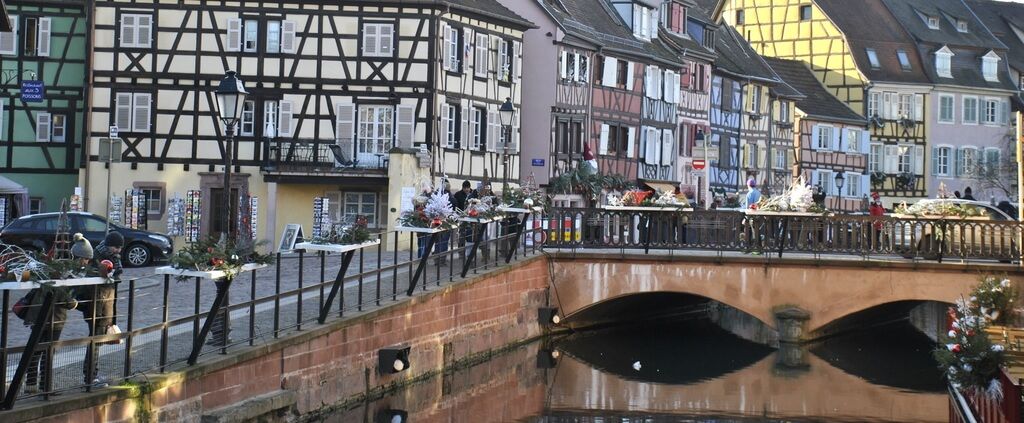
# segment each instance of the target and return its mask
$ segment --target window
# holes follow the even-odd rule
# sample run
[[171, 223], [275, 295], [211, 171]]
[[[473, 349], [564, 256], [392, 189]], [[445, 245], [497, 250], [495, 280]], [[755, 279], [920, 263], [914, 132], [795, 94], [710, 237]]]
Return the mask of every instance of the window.
[[760, 113], [760, 108], [762, 91], [762, 87], [758, 85], [754, 85], [752, 88], [751, 101], [751, 111], [754, 115]]
[[267, 23], [267, 44], [266, 51], [269, 53], [280, 53], [281, 41], [281, 23], [277, 21], [271, 21]]
[[1000, 169], [1000, 150], [997, 148], [988, 147], [990, 148], [985, 148], [984, 153], [983, 170], [988, 175], [997, 176]]
[[23, 54], [27, 56], [36, 56], [38, 42], [39, 18], [35, 17], [27, 17], [22, 28], [23, 39], [24, 43]]
[[817, 132], [815, 135], [815, 149], [820, 150], [829, 150], [832, 148], [833, 136], [833, 132], [834, 128], [830, 126], [821, 125], [817, 127]]
[[362, 28], [363, 40], [362, 52], [364, 56], [373, 57], [389, 57], [393, 55], [393, 39], [394, 37], [392, 24], [371, 23], [364, 23]]
[[377, 220], [377, 194], [368, 192], [347, 192], [344, 198], [344, 212], [343, 219], [347, 222], [355, 222], [357, 218], [362, 217], [366, 219], [368, 227], [376, 227], [378, 223]]
[[914, 169], [913, 164], [913, 156], [914, 150], [911, 148], [899, 148], [898, 165], [898, 169], [897, 169], [899, 173], [912, 173]]
[[17, 36], [19, 29], [18, 20], [18, 16], [14, 15], [9, 15], [9, 23], [12, 28], [12, 32], [0, 32], [0, 54], [7, 55], [16, 55], [18, 51], [18, 41]]
[[147, 214], [152, 215], [160, 215], [163, 211], [163, 190], [159, 187], [141, 187], [137, 189], [146, 197], [146, 206]]
[[984, 107], [982, 115], [983, 123], [989, 125], [995, 125], [999, 124], [998, 119], [999, 110], [1000, 106], [998, 100], [990, 99], [984, 99]]
[[721, 107], [723, 103], [723, 89], [722, 85], [723, 81], [720, 77], [715, 77], [712, 82], [711, 93], [711, 101], [712, 105], [717, 107]]
[[117, 93], [115, 100], [114, 124], [118, 127], [121, 132], [146, 132], [150, 131], [151, 121], [152, 93]]
[[931, 29], [939, 29], [939, 18], [935, 16], [927, 16], [926, 19], [927, 26]]
[[29, 202], [29, 214], [38, 214], [44, 212], [44, 202], [43, 198], [39, 197], [30, 197]]
[[779, 170], [785, 170], [787, 167], [787, 154], [788, 150], [778, 149], [773, 150], [773, 168]]
[[947, 94], [939, 94], [939, 117], [938, 119], [940, 123], [954, 123], [954, 96]]
[[147, 48], [151, 47], [152, 35], [152, 15], [130, 14], [124, 14], [121, 16], [120, 33], [120, 47], [131, 48]]
[[661, 22], [666, 29], [677, 34], [686, 34], [687, 19], [686, 18], [686, 9], [681, 3], [674, 1], [665, 1], [661, 7]]
[[744, 17], [744, 10], [740, 9], [737, 9], [735, 13], [736, 18], [735, 19], [735, 24], [738, 25], [743, 25], [745, 24]]
[[461, 42], [462, 32], [457, 28], [446, 26], [444, 32], [444, 67], [446, 71], [461, 72]]
[[803, 21], [807, 21], [811, 20], [812, 10], [810, 5], [803, 5], [805, 6], [800, 6], [799, 13], [800, 11], [800, 19]]
[[512, 49], [513, 43], [503, 39], [499, 39], [498, 44], [498, 74], [497, 76], [498, 80], [506, 82], [510, 81], [512, 73], [512, 59], [514, 55], [514, 51]]
[[852, 198], [858, 198], [865, 194], [861, 192], [861, 184], [862, 176], [860, 173], [852, 172], [845, 172], [845, 183], [844, 188], [845, 192], [845, 196]]
[[629, 143], [630, 128], [623, 125], [607, 125], [608, 129], [608, 133], [607, 150], [604, 154], [611, 156], [625, 157], [632, 156]]
[[913, 95], [909, 94], [900, 94], [898, 97], [898, 105], [897, 116], [900, 118], [906, 118], [908, 119], [913, 118]]
[[278, 128], [278, 114], [279, 104], [277, 101], [269, 100], [264, 102], [264, 118], [263, 116], [264, 131], [263, 136], [272, 138], [277, 136]]
[[880, 69], [880, 63], [878, 58], [877, 53], [874, 48], [866, 48], [866, 51], [869, 62], [872, 69]]
[[933, 171], [935, 175], [942, 176], [949, 176], [951, 171], [950, 166], [950, 159], [952, 148], [943, 146], [933, 149]]
[[66, 140], [67, 122], [66, 115], [62, 114], [53, 114], [51, 117], [51, 122], [52, 130], [51, 141], [56, 142], [65, 142]]
[[877, 92], [871, 92], [869, 95], [868, 109], [867, 112], [868, 117], [879, 116], [879, 106], [881, 94]]
[[956, 25], [958, 31], [963, 33], [967, 33], [968, 31], [968, 25], [966, 21], [962, 20], [957, 20]]
[[359, 120], [357, 150], [357, 154], [368, 155], [385, 154], [391, 147], [391, 142], [394, 136], [393, 121], [394, 107], [389, 105], [364, 105], [359, 107]]
[[744, 152], [745, 155], [743, 159], [744, 163], [744, 167], [754, 169], [758, 168], [759, 149], [759, 145], [755, 143], [751, 142], [746, 142]]
[[861, 137], [862, 131], [858, 129], [846, 129], [846, 152], [853, 154], [861, 154], [861, 149], [860, 147], [862, 142]]
[[486, 109], [479, 107], [472, 108], [471, 123], [471, 132], [470, 149], [475, 150], [482, 150], [486, 142], [485, 128], [487, 127], [486, 116]]
[[258, 48], [258, 36], [259, 34], [258, 21], [252, 20], [248, 20], [244, 22], [244, 29], [245, 29], [243, 45], [243, 51], [248, 52], [256, 52]]
[[882, 172], [882, 167], [883, 145], [876, 143], [871, 143], [869, 152], [868, 169], [871, 172]]
[[442, 125], [446, 128], [446, 132], [447, 137], [444, 141], [444, 147], [449, 148], [458, 148], [459, 132], [459, 123], [461, 119], [460, 110], [458, 105], [448, 103], [443, 106]]
[[998, 82], [998, 78], [997, 65], [999, 60], [998, 56], [991, 52], [982, 58], [982, 71], [984, 79], [991, 82]]
[[976, 147], [962, 147], [958, 150], [957, 165], [957, 175], [962, 176], [973, 176], [976, 172], [980, 157]]
[[952, 54], [941, 51], [935, 54], [936, 58], [936, 71], [939, 76], [948, 78], [952, 78], [951, 69], [951, 62]]
[[779, 101], [779, 122], [785, 123], [790, 121], [790, 109], [791, 103], [788, 101]]
[[474, 75], [480, 77], [486, 77], [488, 70], [489, 37], [485, 34], [480, 34], [476, 34], [474, 65]]
[[818, 170], [818, 178], [817, 185], [821, 187], [823, 192], [827, 195], [835, 195], [836, 192], [835, 187], [835, 181], [832, 170]]
[[247, 100], [243, 103], [243, 107], [241, 115], [241, 120], [239, 133], [243, 136], [254, 136], [255, 116], [255, 102], [252, 100]]
[[911, 66], [908, 55], [907, 55], [906, 51], [902, 50], [897, 50], [897, 56], [901, 67], [904, 71], [908, 71], [912, 69]]
[[732, 105], [732, 110], [738, 111], [741, 110], [742, 95], [741, 88], [739, 82], [733, 81], [728, 85], [731, 87]]
[[563, 51], [562, 54], [560, 73], [563, 80], [579, 82], [588, 82], [589, 72], [588, 65], [588, 57], [584, 54]]
[[978, 97], [969, 97], [965, 96], [963, 99], [963, 104], [962, 119], [964, 124], [978, 124]]
[[632, 82], [628, 80], [629, 74], [629, 68], [632, 64], [631, 62], [623, 60], [617, 60], [617, 65], [616, 84], [630, 91], [631, 87], [630, 86]]

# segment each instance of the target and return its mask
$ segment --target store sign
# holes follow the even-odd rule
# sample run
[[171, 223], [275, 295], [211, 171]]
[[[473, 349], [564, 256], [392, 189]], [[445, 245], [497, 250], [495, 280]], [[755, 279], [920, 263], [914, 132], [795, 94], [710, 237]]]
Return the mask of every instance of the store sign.
[[45, 95], [45, 89], [43, 81], [27, 80], [21, 82], [21, 88], [20, 92], [22, 101], [27, 102], [40, 102], [44, 101]]

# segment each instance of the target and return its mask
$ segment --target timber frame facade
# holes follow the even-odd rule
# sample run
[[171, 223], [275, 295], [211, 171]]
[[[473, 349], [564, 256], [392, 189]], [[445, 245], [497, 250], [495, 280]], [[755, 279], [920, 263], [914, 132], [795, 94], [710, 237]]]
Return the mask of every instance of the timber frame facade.
[[[333, 220], [367, 216], [372, 227], [384, 229], [393, 223], [403, 187], [413, 187], [426, 178], [436, 185], [445, 177], [455, 186], [464, 181], [518, 182], [518, 121], [508, 132], [500, 124], [496, 108], [509, 97], [520, 110], [521, 39], [531, 24], [490, 0], [479, 5], [489, 11], [448, 1], [187, 2], [169, 1], [142, 3], [127, 1], [97, 1], [96, 10], [91, 139], [103, 138], [107, 126], [117, 124], [125, 143], [123, 163], [112, 166], [115, 193], [128, 188], [159, 187], [165, 199], [195, 189], [202, 190], [202, 233], [215, 233], [220, 219], [214, 219], [223, 183], [214, 176], [223, 168], [223, 128], [215, 114], [213, 91], [226, 70], [236, 70], [250, 94], [237, 128], [233, 153], [236, 175], [231, 188], [260, 198], [259, 237], [273, 240], [284, 223], [311, 223], [313, 197], [329, 197]], [[97, 182], [87, 187], [90, 209], [103, 211], [105, 199]], [[102, 173], [95, 144], [90, 149], [87, 173]]]
[[[89, 47], [90, 11], [85, 1], [40, 2], [10, 1], [7, 6], [13, 32], [0, 33], [0, 174], [22, 187], [27, 193], [8, 197], [4, 221], [26, 214], [57, 210], [63, 200], [73, 196], [83, 155], [87, 93], [86, 81], [90, 58], [85, 53]], [[38, 101], [21, 98], [21, 84], [25, 81], [40, 81], [44, 87], [43, 97]]]

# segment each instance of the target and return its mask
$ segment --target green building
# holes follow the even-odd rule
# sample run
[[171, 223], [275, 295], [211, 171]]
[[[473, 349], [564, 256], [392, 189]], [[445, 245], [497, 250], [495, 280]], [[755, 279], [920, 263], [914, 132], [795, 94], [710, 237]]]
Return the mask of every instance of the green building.
[[[89, 24], [89, 10], [85, 1], [65, 1], [58, 2], [7, 1], [7, 10], [13, 32], [0, 32], [0, 195], [6, 202], [5, 221], [26, 214], [58, 210], [62, 200], [73, 195], [78, 181], [78, 172], [84, 156], [82, 151], [87, 123], [85, 115]], [[43, 87], [41, 94], [37, 87], [40, 81]]]

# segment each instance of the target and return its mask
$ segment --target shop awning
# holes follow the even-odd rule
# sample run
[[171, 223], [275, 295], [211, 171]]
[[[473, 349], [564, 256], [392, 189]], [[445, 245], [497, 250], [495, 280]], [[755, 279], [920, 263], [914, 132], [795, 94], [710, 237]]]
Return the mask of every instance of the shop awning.
[[28, 194], [28, 189], [13, 181], [5, 177], [0, 176], [0, 195], [24, 194]]
[[648, 186], [653, 189], [660, 192], [675, 192], [677, 185], [672, 183], [663, 182], [647, 181], [643, 181], [643, 184]]

